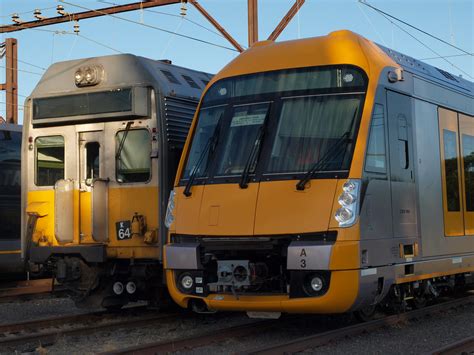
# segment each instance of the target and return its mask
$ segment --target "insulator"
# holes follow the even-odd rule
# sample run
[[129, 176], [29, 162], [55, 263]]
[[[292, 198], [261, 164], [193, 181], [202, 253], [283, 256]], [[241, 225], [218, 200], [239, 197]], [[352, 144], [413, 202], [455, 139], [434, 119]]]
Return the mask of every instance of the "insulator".
[[74, 26], [74, 33], [79, 34], [80, 30], [80, 26], [78, 22], [79, 21], [75, 21], [73, 28]]
[[180, 14], [182, 16], [186, 16], [187, 10], [186, 3], [184, 2], [181, 3]]
[[12, 17], [12, 21], [19, 24], [20, 23], [24, 21], [21, 21], [19, 15], [17, 13], [13, 13], [15, 14], [12, 14], [11, 19]]

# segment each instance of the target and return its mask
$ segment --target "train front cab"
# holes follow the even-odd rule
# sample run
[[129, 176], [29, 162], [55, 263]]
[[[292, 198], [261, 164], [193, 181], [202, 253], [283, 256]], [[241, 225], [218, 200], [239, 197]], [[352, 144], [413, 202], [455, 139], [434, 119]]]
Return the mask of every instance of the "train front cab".
[[[199, 73], [164, 63], [130, 55], [117, 55], [55, 64], [50, 67], [26, 103], [23, 160], [24, 197], [23, 248], [25, 256], [33, 267], [50, 269], [58, 282], [68, 291], [79, 306], [119, 307], [129, 301], [142, 299], [156, 301], [164, 291], [161, 263], [161, 249], [166, 231], [159, 221], [164, 213], [159, 201], [166, 201], [187, 130], [200, 94], [200, 85], [196, 89], [185, 85], [175, 77], [183, 75], [193, 76]], [[207, 75], [201, 72], [196, 81], [201, 77], [208, 79]]]
[[[170, 226], [169, 243], [165, 247], [165, 263], [169, 292], [178, 304], [198, 310], [228, 310], [321, 313], [336, 313], [368, 309], [385, 299], [389, 293], [402, 294], [401, 304], [414, 295], [413, 289], [434, 275], [429, 272], [435, 263], [447, 275], [468, 273], [473, 267], [473, 238], [468, 236], [457, 239], [457, 245], [451, 244], [440, 230], [430, 229], [427, 203], [442, 205], [440, 194], [425, 198], [416, 182], [418, 174], [423, 174], [421, 181], [434, 177], [426, 169], [440, 169], [440, 162], [427, 153], [423, 161], [416, 160], [420, 142], [413, 139], [414, 79], [397, 60], [382, 48], [349, 31], [340, 31], [324, 37], [279, 43], [265, 42], [256, 45], [237, 58], [215, 77], [202, 100], [183, 155], [168, 209]], [[470, 253], [452, 262], [449, 253]], [[426, 124], [437, 127], [437, 116], [428, 118]], [[429, 189], [442, 191], [441, 179]], [[424, 125], [419, 124], [417, 135], [423, 134]], [[424, 197], [422, 214], [418, 201]], [[423, 284], [423, 290], [435, 286]], [[399, 290], [397, 284], [409, 286]]]

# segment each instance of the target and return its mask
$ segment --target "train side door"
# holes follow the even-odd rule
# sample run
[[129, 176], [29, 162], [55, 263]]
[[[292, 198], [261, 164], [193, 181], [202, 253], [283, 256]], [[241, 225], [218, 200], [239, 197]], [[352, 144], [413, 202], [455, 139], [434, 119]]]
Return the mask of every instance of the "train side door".
[[79, 132], [79, 183], [80, 191], [79, 202], [80, 238], [81, 242], [103, 241], [107, 241], [107, 188], [108, 182], [105, 176], [104, 155], [105, 157], [104, 136], [103, 131], [96, 131], [92, 132]]
[[387, 91], [388, 122], [389, 130], [389, 148], [392, 203], [393, 231], [395, 237], [417, 237], [417, 221], [416, 192], [414, 176], [412, 117], [412, 100], [410, 97], [396, 93], [391, 91]]

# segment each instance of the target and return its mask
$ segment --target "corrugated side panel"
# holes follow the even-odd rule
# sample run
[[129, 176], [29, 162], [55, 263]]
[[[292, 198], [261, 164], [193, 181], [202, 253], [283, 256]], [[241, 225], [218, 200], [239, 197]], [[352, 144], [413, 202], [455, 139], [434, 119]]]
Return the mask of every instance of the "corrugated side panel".
[[177, 97], [165, 97], [164, 100], [166, 123], [166, 135], [170, 149], [179, 148], [183, 148], [198, 102], [197, 100], [186, 99]]

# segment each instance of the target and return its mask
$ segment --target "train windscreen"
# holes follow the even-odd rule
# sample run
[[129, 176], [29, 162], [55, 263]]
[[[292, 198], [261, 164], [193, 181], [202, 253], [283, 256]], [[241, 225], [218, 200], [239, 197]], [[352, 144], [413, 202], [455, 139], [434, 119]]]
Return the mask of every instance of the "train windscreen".
[[182, 178], [187, 179], [192, 172], [197, 177], [229, 177], [259, 171], [263, 174], [275, 178], [284, 174], [300, 175], [315, 167], [322, 172], [337, 172], [349, 170], [367, 85], [366, 75], [359, 69], [351, 66], [295, 69], [261, 73], [226, 79], [216, 82], [208, 91], [203, 100], [186, 165]]

